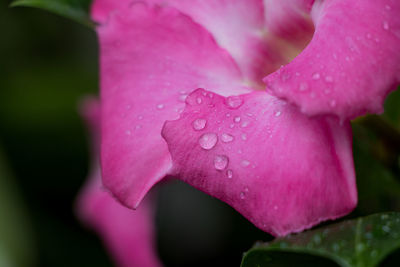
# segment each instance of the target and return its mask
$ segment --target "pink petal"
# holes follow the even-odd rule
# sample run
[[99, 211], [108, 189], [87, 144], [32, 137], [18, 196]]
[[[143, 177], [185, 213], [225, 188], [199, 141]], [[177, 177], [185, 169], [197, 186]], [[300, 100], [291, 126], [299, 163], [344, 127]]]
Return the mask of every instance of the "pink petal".
[[147, 1], [173, 6], [189, 16], [195, 21], [205, 27], [213, 35], [220, 46], [224, 48], [231, 54], [238, 64], [246, 78], [254, 84], [260, 83], [262, 78], [268, 73], [272, 72], [284, 62], [281, 56], [277, 51], [277, 48], [269, 44], [265, 36], [264, 10], [262, 0], [214, 0], [210, 1], [198, 0], [185, 1], [179, 0], [149, 0]]
[[250, 90], [238, 85], [243, 81], [240, 73], [232, 58], [223, 50], [218, 47], [213, 39], [205, 30], [190, 19], [173, 8], [151, 8], [141, 3], [134, 3], [129, 8], [113, 13], [107, 23], [97, 28], [100, 41], [101, 69], [102, 129], [102, 142], [101, 157], [104, 185], [125, 205], [135, 208], [148, 190], [165, 176], [171, 166], [171, 160], [167, 145], [160, 135], [164, 120], [177, 118], [183, 109], [185, 96], [195, 89], [204, 86], [224, 95], [247, 92]]
[[107, 192], [102, 188], [101, 181], [100, 169], [98, 166], [92, 173], [91, 177], [78, 198], [79, 216], [87, 225], [95, 230], [101, 237], [117, 264], [122, 267], [152, 267], [161, 266], [156, 253], [153, 220], [154, 222], [154, 206], [155, 202], [152, 196], [147, 196], [142, 202], [140, 207], [134, 211], [123, 206], [119, 203]]
[[[77, 205], [79, 217], [99, 234], [112, 255], [118, 266], [135, 267], [152, 267], [161, 266], [155, 251], [153, 222], [154, 200], [148, 196], [143, 202], [141, 206], [135, 212], [121, 205], [107, 192], [102, 188], [100, 170], [98, 163], [94, 160], [92, 171], [88, 181], [79, 195]], [[100, 127], [100, 115], [99, 104], [96, 100], [88, 99], [83, 104], [83, 108], [82, 113], [92, 133], [93, 149], [94, 155], [97, 155], [98, 150]]]
[[91, 12], [91, 18], [95, 21], [101, 23], [105, 23], [109, 17], [112, 12], [116, 12], [118, 10], [122, 10], [128, 7], [132, 0], [93, 0], [91, 7], [90, 14]]
[[[302, 114], [294, 107], [263, 92], [255, 92], [235, 97], [225, 98], [199, 89], [189, 96], [185, 110], [177, 121], [168, 121], [163, 128], [163, 136], [167, 141], [174, 164], [171, 174], [199, 189], [229, 204], [262, 230], [279, 236], [301, 231], [325, 220], [338, 218], [350, 212], [356, 205], [357, 197], [352, 155], [351, 132], [349, 122], [341, 126], [335, 118], [324, 118], [312, 119]], [[195, 100], [201, 98], [201, 105]]]
[[277, 96], [297, 105], [308, 115], [333, 114], [337, 115], [342, 119], [354, 118], [367, 112], [378, 113], [382, 111], [382, 104], [386, 95], [400, 83], [400, 0], [356, 0], [350, 1], [338, 0], [315, 2], [312, 12], [313, 18], [316, 29], [313, 39], [306, 49], [288, 65], [265, 78], [268, 90]]

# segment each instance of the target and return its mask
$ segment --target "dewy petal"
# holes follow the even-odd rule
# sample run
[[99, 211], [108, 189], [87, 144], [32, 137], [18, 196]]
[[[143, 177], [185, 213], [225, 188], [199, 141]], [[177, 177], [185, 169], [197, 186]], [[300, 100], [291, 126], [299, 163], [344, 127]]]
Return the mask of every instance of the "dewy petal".
[[312, 40], [305, 50], [289, 64], [264, 79], [267, 85], [267, 89], [275, 95], [299, 106], [303, 112], [309, 115], [332, 114], [339, 116], [342, 120], [354, 118], [367, 112], [378, 113], [382, 111], [382, 104], [385, 96], [400, 83], [400, 0], [354, 0], [350, 1], [342, 0], [333, 0], [331, 1], [315, 1], [312, 11], [312, 15], [316, 30]]
[[[78, 215], [82, 221], [98, 233], [109, 250], [118, 266], [125, 267], [152, 267], [161, 266], [156, 253], [154, 233], [154, 199], [150, 196], [146, 197], [141, 206], [135, 211], [130, 210], [119, 203], [107, 192], [102, 187], [100, 169], [97, 160], [93, 161], [91, 174], [86, 184], [78, 197], [77, 205]], [[99, 142], [100, 124], [100, 116], [99, 103], [94, 100], [89, 100], [84, 103], [82, 113], [92, 133], [92, 140], [93, 144], [92, 148], [96, 160], [97, 155]]]
[[212, 37], [201, 27], [189, 18], [173, 8], [150, 7], [142, 3], [133, 3], [128, 8], [112, 13], [107, 22], [97, 28], [100, 41], [102, 121], [102, 136], [101, 157], [104, 185], [125, 205], [135, 208], [148, 190], [165, 176], [172, 165], [167, 145], [160, 135], [164, 120], [177, 118], [183, 108], [186, 95], [200, 87], [212, 88], [215, 92], [225, 95], [247, 92], [250, 90], [237, 85], [243, 81], [240, 72], [233, 60], [226, 51], [219, 48]]
[[[302, 113], [296, 108], [263, 92], [255, 92], [239, 96], [225, 98], [200, 89], [188, 96], [186, 109], [178, 120], [166, 122], [163, 131], [163, 136], [167, 141], [174, 165], [171, 174], [199, 189], [229, 204], [262, 230], [280, 236], [293, 232], [301, 231], [325, 220], [338, 218], [348, 213], [356, 206], [357, 196], [353, 163], [352, 159], [351, 132], [349, 122], [342, 125], [334, 118], [310, 118]], [[202, 99], [200, 105], [195, 99]]]

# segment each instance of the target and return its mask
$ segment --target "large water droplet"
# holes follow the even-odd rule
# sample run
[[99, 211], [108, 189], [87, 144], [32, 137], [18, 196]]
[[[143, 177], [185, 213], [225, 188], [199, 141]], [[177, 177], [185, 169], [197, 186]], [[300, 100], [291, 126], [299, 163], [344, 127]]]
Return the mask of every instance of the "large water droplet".
[[223, 155], [216, 155], [214, 159], [214, 166], [216, 170], [223, 170], [227, 167], [229, 162], [229, 158], [227, 156]]
[[229, 96], [226, 101], [228, 102], [226, 102], [228, 106], [228, 107], [232, 109], [236, 109], [240, 107], [243, 103], [243, 101], [241, 97], [239, 96]]
[[230, 169], [228, 169], [226, 173], [227, 177], [227, 178], [231, 179], [233, 176], [233, 171]]
[[221, 136], [221, 138], [222, 142], [227, 143], [231, 142], [235, 139], [234, 138], [232, 135], [225, 133], [223, 133]]
[[200, 135], [199, 141], [198, 139], [199, 144], [203, 149], [208, 150], [212, 149], [216, 144], [218, 140], [218, 138], [216, 134], [214, 133], [206, 133], [201, 136]]
[[199, 119], [194, 120], [192, 123], [193, 129], [199, 131], [199, 130], [203, 130], [205, 127], [207, 123], [206, 119], [199, 118]]

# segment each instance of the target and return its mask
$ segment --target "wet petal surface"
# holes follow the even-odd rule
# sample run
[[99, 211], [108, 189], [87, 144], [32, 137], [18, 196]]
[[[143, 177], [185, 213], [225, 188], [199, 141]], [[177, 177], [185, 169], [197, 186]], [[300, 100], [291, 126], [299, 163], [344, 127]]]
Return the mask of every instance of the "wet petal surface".
[[[188, 96], [186, 109], [177, 121], [168, 121], [163, 128], [163, 136], [167, 141], [173, 160], [171, 174], [199, 189], [231, 205], [259, 228], [275, 235], [284, 235], [288, 233], [301, 231], [327, 219], [334, 219], [350, 212], [356, 206], [357, 198], [351, 147], [351, 132], [348, 124], [341, 126], [337, 120], [328, 118], [312, 119], [300, 113], [296, 108], [262, 92], [255, 92], [230, 99], [200, 89]], [[200, 131], [193, 127], [193, 122], [200, 118], [206, 120], [206, 126]], [[202, 99], [200, 104], [195, 100]]]

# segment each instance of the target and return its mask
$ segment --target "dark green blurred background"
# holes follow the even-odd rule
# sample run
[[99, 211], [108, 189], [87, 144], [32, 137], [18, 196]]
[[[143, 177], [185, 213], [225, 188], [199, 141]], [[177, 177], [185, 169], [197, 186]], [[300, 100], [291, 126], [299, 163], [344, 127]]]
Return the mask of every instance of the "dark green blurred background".
[[[84, 26], [41, 10], [26, 8], [8, 8], [10, 1], [0, 2], [0, 31], [2, 35], [0, 45], [0, 203], [0, 240], [0, 266], [113, 266], [98, 237], [78, 222], [73, 209], [75, 198], [87, 175], [89, 158], [86, 131], [77, 111], [79, 100], [87, 94], [96, 94], [98, 86], [96, 34]], [[258, 230], [227, 206], [181, 183], [173, 183], [160, 189], [159, 204], [157, 216], [158, 240], [160, 255], [166, 266], [238, 266], [243, 252], [250, 248], [256, 240], [269, 240], [268, 235]]]
[[[2, 36], [0, 45], [0, 266], [113, 266], [98, 237], [79, 223], [75, 216], [73, 207], [76, 196], [85, 180], [88, 171], [89, 159], [86, 131], [76, 109], [81, 98], [89, 94], [96, 94], [98, 89], [98, 66], [96, 37], [94, 32], [81, 25], [41, 10], [26, 8], [8, 8], [9, 1], [0, 2], [0, 31]], [[242, 254], [258, 240], [271, 240], [270, 236], [258, 230], [229, 207], [181, 183], [172, 183], [160, 188], [159, 201], [156, 223], [160, 257], [166, 266], [239, 266]], [[387, 101], [385, 114], [380, 117], [375, 116], [359, 119], [353, 125], [355, 136], [355, 159], [359, 192], [359, 206], [348, 218], [384, 211], [400, 210], [399, 160], [400, 142], [400, 92], [395, 92]]]

